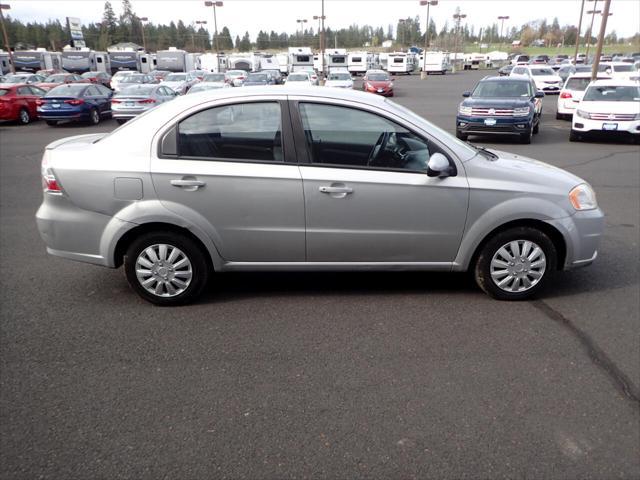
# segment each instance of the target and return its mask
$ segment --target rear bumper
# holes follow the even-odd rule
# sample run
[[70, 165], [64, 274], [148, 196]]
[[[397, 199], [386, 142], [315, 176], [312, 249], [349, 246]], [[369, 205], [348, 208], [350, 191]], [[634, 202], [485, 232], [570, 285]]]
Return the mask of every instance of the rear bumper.
[[38, 108], [38, 117], [45, 120], [85, 120], [89, 119], [89, 113], [82, 111], [72, 111], [50, 110], [44, 111]]

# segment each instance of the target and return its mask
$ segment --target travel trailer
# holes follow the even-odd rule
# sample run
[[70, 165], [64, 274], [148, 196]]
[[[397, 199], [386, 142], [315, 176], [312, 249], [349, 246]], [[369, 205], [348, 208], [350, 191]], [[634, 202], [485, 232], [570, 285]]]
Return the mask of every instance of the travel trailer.
[[400, 52], [394, 52], [388, 54], [388, 58], [387, 71], [391, 73], [402, 73], [411, 74], [415, 67], [415, 57], [412, 53]]
[[419, 55], [418, 64], [420, 71], [425, 71], [429, 74], [434, 73], [446, 74], [451, 68], [450, 56], [448, 52], [424, 52]]
[[35, 72], [39, 70], [52, 69], [58, 70], [62, 68], [62, 55], [58, 52], [49, 52], [44, 49], [38, 49], [33, 51], [17, 51], [13, 52], [13, 60], [16, 71], [29, 72]]
[[259, 68], [261, 70], [280, 70], [279, 62], [277, 56], [273, 55], [263, 55], [259, 60], [260, 65]]
[[228, 60], [227, 56], [223, 53], [206, 53], [200, 56], [200, 65], [202, 70], [213, 73], [218, 73], [225, 72], [228, 67]]
[[379, 67], [384, 70], [388, 70], [388, 56], [389, 54], [385, 52], [381, 52], [379, 55], [378, 60]]
[[200, 54], [190, 53], [183, 50], [171, 47], [167, 50], [161, 50], [156, 53], [156, 68], [159, 70], [165, 70], [173, 72], [186, 72], [197, 69], [201, 66], [199, 60]]
[[356, 75], [361, 73], [364, 74], [368, 70], [375, 68], [374, 61], [374, 55], [370, 53], [366, 52], [351, 52], [348, 54], [347, 65], [348, 70], [351, 74]]
[[62, 68], [68, 72], [79, 74], [91, 71], [98, 71], [111, 73], [110, 62], [109, 55], [105, 52], [98, 52], [85, 48], [77, 50], [64, 50], [62, 53]]
[[348, 67], [348, 57], [346, 49], [334, 49], [325, 51], [326, 69], [326, 73], [330, 73], [338, 69], [338, 70], [345, 71]]
[[484, 54], [477, 53], [464, 54], [464, 61], [463, 66], [464, 70], [476, 70], [480, 68], [481, 64], [485, 63], [487, 58]]
[[299, 70], [303, 67], [313, 67], [313, 53], [310, 47], [289, 47], [289, 73]]
[[289, 59], [287, 53], [277, 53], [276, 56], [281, 74], [286, 75], [288, 72], [288, 63]]
[[0, 75], [2, 75], [10, 72], [11, 70], [11, 66], [8, 52], [0, 51]]
[[140, 56], [138, 52], [133, 50], [129, 51], [115, 51], [109, 52], [110, 65], [111, 69], [111, 75], [119, 71], [141, 71], [140, 64]]

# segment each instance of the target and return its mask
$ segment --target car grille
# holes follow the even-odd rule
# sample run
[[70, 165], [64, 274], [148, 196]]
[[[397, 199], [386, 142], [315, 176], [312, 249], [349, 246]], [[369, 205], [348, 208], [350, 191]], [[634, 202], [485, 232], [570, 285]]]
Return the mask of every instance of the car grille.
[[488, 116], [505, 117], [509, 117], [513, 116], [514, 110], [512, 109], [501, 109], [479, 108], [472, 108], [471, 116], [485, 117]]
[[474, 125], [470, 125], [469, 131], [478, 132], [513, 132], [513, 128], [510, 126], [494, 126]]
[[589, 118], [593, 120], [610, 120], [627, 121], [631, 121], [635, 119], [635, 114], [618, 114], [596, 113], [589, 114]]

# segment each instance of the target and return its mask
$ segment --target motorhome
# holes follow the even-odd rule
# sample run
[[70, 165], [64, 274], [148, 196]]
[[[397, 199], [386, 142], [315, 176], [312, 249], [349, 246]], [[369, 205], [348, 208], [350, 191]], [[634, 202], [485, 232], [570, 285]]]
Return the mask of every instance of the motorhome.
[[189, 53], [183, 50], [171, 47], [167, 50], [161, 50], [156, 53], [156, 68], [159, 70], [165, 70], [173, 72], [186, 72], [200, 68], [199, 54]]
[[463, 70], [476, 70], [480, 68], [481, 64], [486, 63], [487, 56], [476, 52], [468, 54], [464, 54]]
[[288, 54], [286, 53], [277, 53], [276, 56], [281, 74], [286, 75], [288, 72]]
[[228, 60], [227, 56], [223, 53], [206, 53], [200, 56], [200, 65], [202, 70], [213, 73], [221, 73], [226, 71], [228, 67]]
[[347, 60], [347, 68], [350, 73], [354, 75], [360, 74], [360, 73], [364, 74], [366, 71], [374, 68], [374, 55], [370, 53], [366, 52], [349, 52]]
[[415, 67], [415, 55], [411, 53], [401, 52], [394, 52], [388, 54], [388, 58], [387, 71], [391, 73], [402, 73], [411, 74]]
[[13, 60], [16, 71], [29, 72], [35, 72], [39, 70], [52, 69], [58, 70], [62, 68], [62, 55], [58, 52], [49, 52], [44, 49], [38, 49], [33, 51], [17, 51], [13, 52]]
[[450, 56], [448, 52], [433, 52], [424, 52], [418, 56], [418, 65], [420, 70], [424, 71], [428, 74], [435, 73], [446, 74], [451, 68]]
[[2, 75], [10, 72], [11, 71], [11, 67], [9, 55], [7, 52], [1, 51], [0, 52], [0, 75]]
[[288, 64], [289, 68], [289, 73], [302, 69], [302, 67], [314, 67], [313, 62], [313, 53], [310, 47], [289, 47], [289, 60]]
[[326, 65], [325, 69], [327, 74], [337, 70], [343, 71], [348, 68], [348, 57], [346, 49], [333, 49], [331, 50], [327, 50], [325, 54]]
[[313, 55], [313, 68], [318, 72], [319, 72], [323, 71], [325, 62], [323, 60], [321, 52]]
[[79, 74], [91, 71], [97, 71], [111, 73], [110, 62], [109, 55], [105, 52], [94, 51], [86, 48], [81, 49], [65, 50], [62, 53], [62, 68], [70, 73], [75, 73]]

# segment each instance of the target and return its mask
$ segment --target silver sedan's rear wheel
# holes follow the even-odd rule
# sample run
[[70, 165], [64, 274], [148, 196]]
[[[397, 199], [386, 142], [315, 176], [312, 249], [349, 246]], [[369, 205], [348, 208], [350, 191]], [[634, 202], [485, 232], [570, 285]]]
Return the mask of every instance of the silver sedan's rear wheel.
[[556, 268], [557, 254], [555, 245], [545, 232], [531, 227], [516, 227], [498, 233], [488, 239], [479, 252], [475, 266], [475, 279], [479, 286], [487, 293], [495, 298], [506, 300], [521, 300], [533, 296], [545, 283]]
[[177, 233], [158, 233], [153, 232], [143, 234], [132, 242], [128, 249], [124, 259], [125, 272], [130, 285], [140, 296], [153, 303], [166, 306], [184, 304], [196, 299], [207, 284], [211, 269], [210, 264], [206, 251], [190, 237]]

